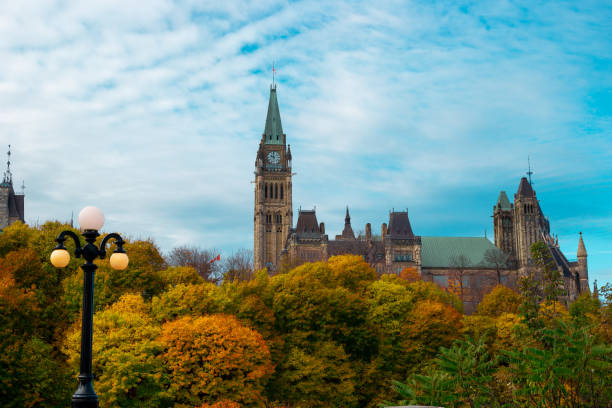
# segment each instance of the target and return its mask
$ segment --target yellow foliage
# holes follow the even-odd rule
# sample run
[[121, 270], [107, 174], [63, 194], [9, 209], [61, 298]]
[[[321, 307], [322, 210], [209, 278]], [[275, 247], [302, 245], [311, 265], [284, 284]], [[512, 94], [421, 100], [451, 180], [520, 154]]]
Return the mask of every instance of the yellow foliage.
[[511, 349], [515, 344], [515, 338], [516, 328], [518, 325], [522, 325], [520, 316], [512, 313], [502, 313], [496, 318], [495, 323], [497, 337], [496, 344], [497, 349], [507, 350]]
[[216, 296], [218, 288], [215, 284], [206, 282], [195, 285], [178, 284], [174, 287], [170, 288], [159, 296], [154, 297], [151, 302], [151, 311], [152, 315], [156, 321], [161, 322], [175, 319], [177, 317], [186, 315], [199, 316], [204, 314], [217, 313], [221, 311], [218, 300]]
[[558, 301], [554, 301], [546, 300], [540, 304], [540, 308], [539, 310], [540, 314], [540, 318], [546, 325], [551, 324], [554, 320], [559, 319], [565, 321], [569, 320], [569, 313], [567, 309], [563, 304]]
[[497, 285], [486, 295], [477, 307], [477, 314], [494, 317], [506, 313], [517, 313], [519, 307], [521, 303], [520, 295], [508, 287], [501, 285]]
[[159, 274], [165, 286], [173, 287], [179, 284], [196, 284], [203, 283], [204, 279], [198, 274], [195, 268], [187, 266], [173, 266], [159, 272]]

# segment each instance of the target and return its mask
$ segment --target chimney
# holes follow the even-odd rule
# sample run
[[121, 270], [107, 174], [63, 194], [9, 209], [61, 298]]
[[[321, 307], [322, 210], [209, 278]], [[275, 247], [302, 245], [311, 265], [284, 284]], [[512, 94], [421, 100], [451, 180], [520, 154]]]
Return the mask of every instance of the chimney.
[[371, 225], [370, 223], [366, 223], [365, 230], [366, 240], [369, 241], [370, 241], [372, 236], [371, 229]]
[[382, 240], [384, 240], [387, 233], [387, 224], [385, 223], [383, 223], [381, 229], [381, 236]]
[[324, 222], [321, 222], [320, 225], [320, 232], [323, 236], [325, 233], [325, 226]]

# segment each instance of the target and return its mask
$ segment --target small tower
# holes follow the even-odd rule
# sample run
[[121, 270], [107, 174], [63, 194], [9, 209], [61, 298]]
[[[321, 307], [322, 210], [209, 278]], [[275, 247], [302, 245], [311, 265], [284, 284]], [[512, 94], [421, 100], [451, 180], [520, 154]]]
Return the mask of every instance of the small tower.
[[577, 252], [578, 266], [578, 272], [580, 280], [580, 291], [589, 290], [588, 277], [587, 254], [582, 235], [582, 231], [579, 234], [579, 240]]
[[336, 240], [355, 240], [355, 236], [352, 228], [350, 218], [348, 206], [346, 207], [345, 224], [342, 234], [343, 235], [338, 235], [336, 236]]
[[280, 255], [292, 225], [292, 188], [291, 155], [290, 148], [286, 144], [286, 136], [283, 132], [275, 84], [270, 87], [269, 103], [264, 132], [261, 137], [255, 163], [254, 235], [254, 266], [256, 270], [266, 268], [272, 273], [276, 270], [280, 262]]
[[514, 221], [513, 225], [515, 240], [514, 244], [518, 266], [523, 267], [532, 263], [531, 258], [530, 249], [533, 244], [541, 239], [540, 226], [539, 227], [540, 210], [536, 194], [526, 177], [523, 177], [520, 182], [518, 190], [514, 197]]
[[10, 167], [11, 163], [11, 146], [9, 145], [9, 149], [7, 153], [7, 168], [4, 174], [3, 180], [0, 184], [0, 231], [17, 221], [25, 222], [24, 215], [24, 194], [17, 194], [14, 192], [12, 180], [12, 175]]
[[501, 191], [496, 204], [493, 208], [494, 228], [494, 235], [495, 245], [504, 252], [514, 258], [515, 258], [515, 254], [513, 230], [513, 206], [509, 201], [505, 191]]

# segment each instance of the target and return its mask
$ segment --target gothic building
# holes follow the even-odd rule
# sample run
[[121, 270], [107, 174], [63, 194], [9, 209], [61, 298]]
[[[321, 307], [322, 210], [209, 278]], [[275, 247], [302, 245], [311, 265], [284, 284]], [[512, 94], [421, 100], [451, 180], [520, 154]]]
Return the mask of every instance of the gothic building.
[[517, 288], [519, 276], [533, 266], [530, 256], [530, 246], [539, 240], [546, 243], [564, 281], [568, 300], [574, 299], [581, 291], [588, 290], [588, 278], [585, 247], [580, 234], [577, 262], [568, 261], [559, 248], [558, 241], [551, 236], [549, 223], [543, 214], [532, 186], [526, 178], [521, 179], [513, 205], [509, 201], [506, 193], [502, 191], [493, 210], [495, 239], [495, 245], [485, 237], [431, 237], [415, 235], [406, 211], [393, 211], [389, 213], [389, 222], [381, 224], [380, 235], [373, 235], [370, 222], [365, 225], [365, 233], [355, 236], [347, 206], [343, 232], [331, 240], [326, 233], [324, 223], [317, 220], [316, 211], [299, 209], [295, 228], [292, 221], [291, 151], [282, 128], [276, 88], [272, 85], [265, 125], [255, 162], [254, 241], [254, 265], [256, 269], [267, 268], [270, 273], [275, 273], [282, 265], [293, 266], [303, 263], [325, 260], [332, 256], [344, 254], [359, 254], [380, 274], [389, 273], [400, 274], [405, 270], [417, 274], [424, 280], [431, 281], [460, 295], [467, 313], [473, 312], [484, 295], [498, 283]]
[[518, 190], [514, 197], [514, 204], [510, 202], [504, 190], [500, 192], [497, 202], [493, 208], [495, 243], [503, 252], [509, 255], [509, 267], [518, 271], [519, 275], [527, 272], [529, 268], [534, 267], [530, 251], [531, 246], [540, 240], [546, 244], [563, 280], [568, 299], [573, 301], [582, 291], [589, 290], [588, 278], [587, 255], [581, 232], [579, 236], [577, 261], [569, 261], [560, 249], [557, 237], [551, 236], [549, 220], [545, 217], [531, 183], [527, 178], [523, 177], [520, 182]]
[[5, 228], [17, 221], [25, 222], [24, 215], [24, 194], [16, 194], [13, 187], [12, 176], [10, 168], [10, 158], [11, 154], [9, 145], [7, 168], [4, 174], [3, 180], [0, 184], [0, 232]]
[[275, 86], [271, 86], [269, 102], [264, 132], [261, 137], [255, 163], [254, 253], [254, 268], [259, 269], [267, 268], [272, 271], [276, 269], [279, 264], [281, 253], [289, 231], [293, 224], [291, 169], [291, 152], [290, 147], [286, 142], [286, 136], [283, 132]]

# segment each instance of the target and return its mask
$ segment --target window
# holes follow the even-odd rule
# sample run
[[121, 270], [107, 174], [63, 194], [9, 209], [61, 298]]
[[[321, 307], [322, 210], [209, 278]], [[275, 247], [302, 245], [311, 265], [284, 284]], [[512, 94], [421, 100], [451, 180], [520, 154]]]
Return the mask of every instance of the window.
[[274, 186], [274, 198], [277, 199], [278, 199], [278, 184], [275, 183]]
[[265, 195], [264, 193], [266, 200], [268, 197], [268, 185], [266, 182], [265, 186], [264, 191], [265, 189]]
[[283, 184], [281, 184], [280, 189], [280, 198], [282, 201], [283, 197]]
[[448, 282], [449, 284], [448, 277], [445, 275], [434, 275], [433, 278], [434, 283], [441, 287], [448, 287]]

